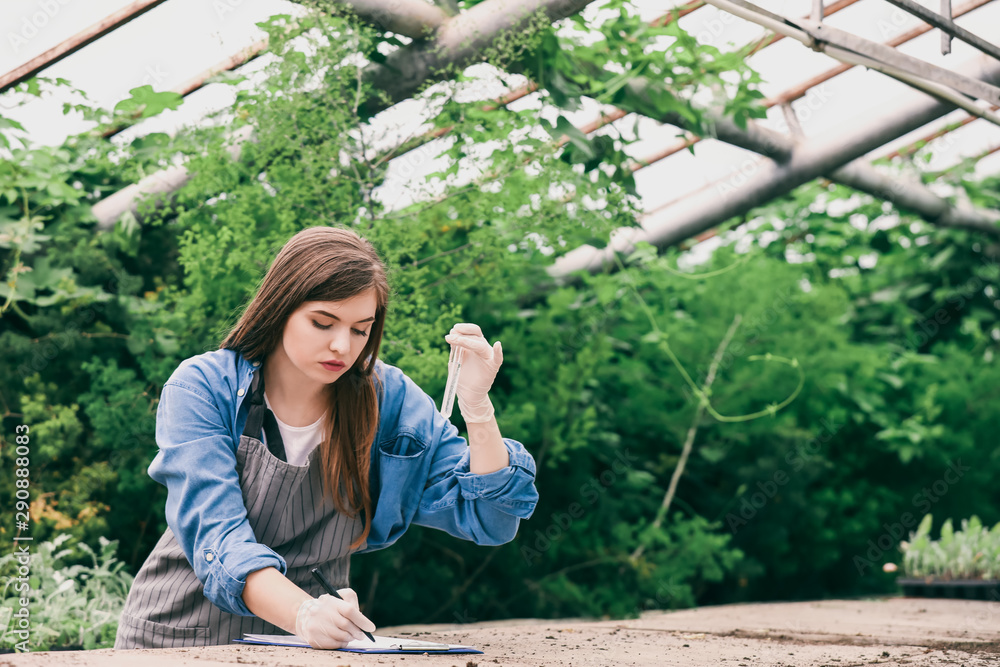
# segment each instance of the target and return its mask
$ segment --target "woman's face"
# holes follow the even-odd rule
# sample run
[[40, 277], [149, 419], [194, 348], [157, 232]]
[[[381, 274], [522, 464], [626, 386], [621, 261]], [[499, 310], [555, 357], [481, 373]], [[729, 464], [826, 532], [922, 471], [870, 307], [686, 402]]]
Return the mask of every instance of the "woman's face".
[[[289, 317], [285, 326], [282, 341], [283, 352], [294, 366], [307, 377], [322, 384], [332, 383], [345, 374], [357, 361], [367, 342], [377, 308], [375, 289], [370, 289], [351, 298], [340, 301], [311, 301], [302, 303]], [[325, 362], [341, 362], [342, 365], [330, 364]]]

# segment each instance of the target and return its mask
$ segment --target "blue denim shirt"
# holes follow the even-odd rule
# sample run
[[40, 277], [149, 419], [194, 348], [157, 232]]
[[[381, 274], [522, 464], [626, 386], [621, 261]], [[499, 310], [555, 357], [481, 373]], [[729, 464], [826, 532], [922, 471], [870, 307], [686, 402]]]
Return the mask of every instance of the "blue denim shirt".
[[[204, 589], [204, 596], [225, 612], [252, 616], [242, 599], [246, 578], [253, 571], [270, 566], [286, 573], [286, 560], [266, 545], [258, 543], [248, 521], [236, 467], [236, 452], [250, 408], [241, 409], [250, 392], [251, 378], [258, 365], [232, 350], [217, 350], [197, 355], [182, 362], [163, 386], [157, 410], [156, 439], [159, 450], [148, 470], [150, 477], [167, 487], [166, 520]], [[369, 483], [375, 508], [369, 538], [357, 554], [387, 547], [398, 539], [411, 523], [441, 529], [452, 535], [484, 545], [499, 545], [514, 539], [520, 519], [530, 517], [537, 501], [534, 460], [521, 443], [504, 438], [509, 455], [509, 466], [488, 474], [471, 474], [468, 444], [439, 412], [431, 398], [397, 367], [377, 361], [375, 371], [382, 380], [379, 423], [372, 451]]]

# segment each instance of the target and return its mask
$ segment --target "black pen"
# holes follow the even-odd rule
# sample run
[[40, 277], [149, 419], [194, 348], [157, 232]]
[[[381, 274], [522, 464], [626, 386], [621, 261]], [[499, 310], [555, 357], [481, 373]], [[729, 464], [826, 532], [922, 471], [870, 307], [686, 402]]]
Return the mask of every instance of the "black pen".
[[[310, 571], [314, 578], [317, 580], [327, 593], [339, 599], [343, 600], [342, 596], [336, 591], [318, 568], [312, 568]], [[373, 635], [367, 631], [362, 630], [365, 635], [370, 641], [375, 642]]]

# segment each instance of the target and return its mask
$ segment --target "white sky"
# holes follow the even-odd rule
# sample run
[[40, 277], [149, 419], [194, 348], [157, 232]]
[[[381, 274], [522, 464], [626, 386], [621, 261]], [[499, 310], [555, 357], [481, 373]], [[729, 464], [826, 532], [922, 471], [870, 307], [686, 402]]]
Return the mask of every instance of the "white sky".
[[[301, 7], [285, 0], [170, 0], [43, 72], [43, 76], [66, 78], [107, 109], [128, 96], [128, 90], [148, 83], [159, 91], [173, 88], [265, 36], [254, 24], [274, 14], [300, 12]], [[0, 0], [0, 71], [7, 72], [129, 3], [125, 0]], [[894, 98], [905, 86], [878, 73], [855, 68], [820, 87], [794, 105], [806, 137], [828, 137], [840, 126], [863, 123], [873, 112], [891, 108]], [[637, 186], [647, 211], [728, 175], [756, 156], [713, 140], [698, 143], [694, 157], [685, 151], [637, 172]], [[749, 62], [764, 78], [764, 95], [773, 95], [837, 64], [833, 60], [788, 38], [754, 55]], [[12, 96], [0, 96], [1, 112], [22, 122], [34, 143], [59, 144], [67, 135], [85, 130], [88, 124], [76, 115], [62, 115], [63, 98], [53, 95], [12, 110]], [[830, 24], [880, 43], [919, 24], [919, 20], [881, 0], [864, 0], [826, 19]], [[727, 45], [741, 45], [763, 34], [763, 28], [707, 6], [682, 19], [681, 25], [700, 40], [726, 50]], [[206, 110], [228, 106], [234, 95], [233, 87], [215, 84], [190, 95], [176, 112], [166, 112], [119, 136], [116, 141], [128, 141], [133, 136], [195, 122]], [[1000, 143], [1000, 127], [979, 119], [933, 144], [936, 153], [928, 168], [939, 169]], [[440, 168], [431, 158], [442, 146], [429, 145], [419, 152], [395, 160], [380, 194], [390, 208], [411, 202], [411, 191], [404, 185]], [[951, 68], [979, 52], [955, 39], [949, 56], [940, 55], [940, 32], [933, 30], [902, 47], [900, 51]], [[994, 2], [959, 18], [956, 22], [993, 43], [1000, 43], [1000, 2]], [[677, 129], [640, 118], [639, 141], [628, 149], [633, 156], [646, 156], [674, 142]], [[411, 100], [379, 115], [377, 131], [414, 132], [414, 119], [419, 119]], [[758, 3], [768, 10], [792, 18], [808, 15], [812, 0], [766, 0]], [[958, 111], [876, 152], [874, 156], [908, 142], [934, 128], [965, 116], [965, 111]], [[652, 19], [680, 1], [635, 1], [644, 19]], [[1000, 172], [999, 153], [981, 161], [977, 170], [982, 174]], [[580, 125], [597, 117], [595, 104], [567, 116]], [[623, 132], [630, 132], [636, 120], [631, 115], [614, 124]], [[780, 111], [774, 108], [767, 124], [785, 129]], [[584, 11], [587, 17], [596, 15], [596, 3]], [[245, 69], [259, 69], [262, 58]], [[531, 96], [514, 105], [533, 104]], [[937, 11], [937, 1], [922, 3]]]

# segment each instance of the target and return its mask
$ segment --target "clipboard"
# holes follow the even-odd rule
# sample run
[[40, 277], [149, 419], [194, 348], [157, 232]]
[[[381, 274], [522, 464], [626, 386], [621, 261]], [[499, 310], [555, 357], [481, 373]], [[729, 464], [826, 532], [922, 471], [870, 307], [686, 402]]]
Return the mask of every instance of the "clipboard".
[[[458, 653], [471, 654], [484, 654], [473, 646], [448, 644], [411, 639], [382, 636], [375, 635], [375, 643], [365, 640], [353, 640], [346, 647], [332, 650], [361, 653], [405, 653], [454, 654]], [[235, 643], [310, 648], [310, 644], [296, 635], [275, 635], [244, 633], [243, 638], [231, 640]]]

